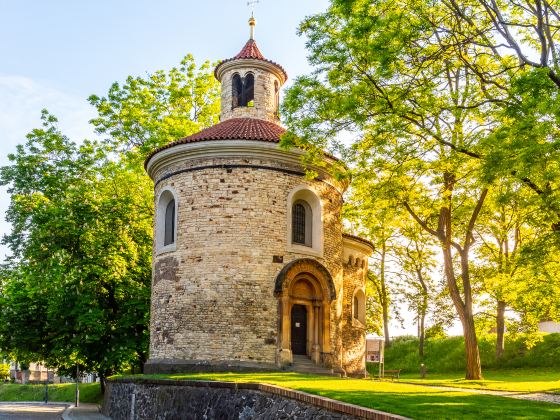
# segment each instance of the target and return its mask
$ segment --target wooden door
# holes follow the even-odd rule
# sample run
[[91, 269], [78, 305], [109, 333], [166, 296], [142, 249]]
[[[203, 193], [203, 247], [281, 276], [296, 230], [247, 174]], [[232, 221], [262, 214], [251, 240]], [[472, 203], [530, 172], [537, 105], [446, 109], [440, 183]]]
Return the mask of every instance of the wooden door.
[[291, 313], [291, 344], [292, 354], [301, 355], [307, 355], [307, 308], [303, 305], [293, 305]]

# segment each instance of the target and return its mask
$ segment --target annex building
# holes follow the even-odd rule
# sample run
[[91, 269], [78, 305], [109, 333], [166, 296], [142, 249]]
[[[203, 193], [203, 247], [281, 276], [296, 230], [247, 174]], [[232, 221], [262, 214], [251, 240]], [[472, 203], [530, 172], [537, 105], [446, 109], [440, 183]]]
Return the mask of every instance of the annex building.
[[155, 150], [145, 161], [146, 170], [155, 183], [155, 214], [150, 336], [150, 357], [146, 365], [146, 373], [220, 369], [279, 369], [307, 362], [345, 375], [365, 375], [365, 279], [372, 247], [368, 241], [344, 233], [341, 219], [342, 195], [347, 187], [328, 174], [336, 159], [328, 155], [323, 156], [325, 166], [310, 167], [319, 174], [314, 180], [307, 179], [302, 164], [303, 150], [282, 150], [278, 144], [285, 130], [280, 124], [278, 113], [280, 89], [287, 79], [287, 73], [281, 66], [263, 57], [253, 37], [255, 20], [250, 18], [251, 37], [238, 54], [221, 62], [213, 73], [222, 86], [220, 123]]

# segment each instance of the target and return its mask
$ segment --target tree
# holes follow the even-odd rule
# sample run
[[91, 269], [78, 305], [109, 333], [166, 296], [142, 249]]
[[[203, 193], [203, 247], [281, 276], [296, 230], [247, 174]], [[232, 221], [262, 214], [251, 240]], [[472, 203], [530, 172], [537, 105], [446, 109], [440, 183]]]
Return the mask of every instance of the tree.
[[401, 268], [400, 278], [402, 282], [399, 292], [404, 301], [408, 303], [409, 310], [411, 310], [415, 313], [418, 324], [419, 352], [419, 356], [422, 361], [424, 355], [424, 347], [426, 336], [426, 327], [427, 317], [430, 311], [439, 299], [440, 294], [436, 288], [436, 283], [432, 275], [435, 265], [433, 245], [431, 239], [414, 227], [412, 228], [404, 229], [402, 240], [406, 242], [398, 256], [399, 264]]
[[10, 275], [6, 278], [1, 312], [0, 343], [21, 361], [26, 362], [42, 360], [62, 371], [74, 370], [76, 364], [83, 370], [96, 371], [102, 378], [129, 365], [142, 366], [147, 358], [147, 329], [149, 309], [152, 199], [151, 186], [139, 169], [127, 165], [126, 161], [114, 162], [107, 158], [100, 144], [86, 142], [79, 148], [59, 132], [54, 117], [45, 112], [43, 116], [44, 129], [36, 129], [29, 136], [26, 146], [19, 146], [15, 155], [9, 155], [13, 165], [2, 168], [0, 175], [1, 183], [10, 185], [9, 192], [12, 196], [8, 217], [13, 227], [11, 234], [4, 239], [13, 252]]
[[[285, 137], [284, 143], [320, 148], [328, 146], [329, 139], [342, 130], [354, 130], [360, 133], [354, 145], [360, 154], [357, 165], [364, 175], [384, 185], [387, 199], [394, 200], [428, 233], [438, 241], [443, 256], [448, 289], [464, 329], [468, 380], [481, 378], [480, 359], [474, 322], [471, 270], [471, 250], [475, 242], [474, 231], [488, 192], [490, 180], [481, 176], [482, 166], [478, 148], [494, 126], [492, 92], [497, 89], [490, 83], [482, 85], [460, 58], [442, 48], [452, 35], [433, 22], [445, 18], [431, 3], [357, 0], [353, 1], [334, 1], [326, 13], [307, 18], [300, 28], [309, 38], [310, 62], [318, 67], [312, 76], [299, 78], [286, 95], [283, 111], [292, 134]], [[465, 44], [462, 52], [468, 55], [470, 46]]]
[[[391, 342], [389, 328], [390, 318], [400, 316], [397, 308], [391, 305], [395, 290], [394, 273], [390, 271], [398, 244], [399, 237], [398, 220], [394, 211], [388, 206], [388, 202], [377, 196], [372, 201], [369, 190], [364, 190], [361, 178], [356, 178], [344, 208], [344, 217], [350, 224], [352, 230], [361, 232], [361, 236], [365, 237], [373, 243], [375, 251], [372, 257], [372, 262], [367, 277], [368, 298], [371, 302], [371, 310], [376, 306], [381, 312], [381, 317], [385, 346], [389, 347]], [[375, 317], [370, 313], [371, 323]]]
[[9, 364], [1, 363], [0, 364], [0, 380], [5, 380], [9, 379], [10, 373], [9, 367], [10, 368]]
[[30, 132], [26, 144], [18, 146], [16, 153], [10, 156], [11, 164], [0, 169], [0, 184], [7, 185], [11, 200], [7, 218], [13, 229], [3, 240], [13, 252], [0, 274], [0, 353], [9, 353], [21, 362], [42, 361], [64, 373], [73, 375], [76, 369], [98, 372], [103, 380], [107, 375], [130, 368], [142, 369], [147, 357], [152, 242], [153, 186], [140, 163], [151, 148], [182, 137], [216, 121], [219, 108], [219, 92], [207, 62], [197, 69], [191, 56], [187, 56], [179, 68], [168, 72], [159, 71], [145, 78], [128, 78], [123, 87], [113, 84], [106, 98], [89, 97], [99, 114], [92, 122], [98, 133], [106, 136], [103, 142], [86, 141], [79, 146], [61, 133], [55, 117], [44, 111], [42, 117], [43, 127]]
[[[545, 220], [555, 232], [560, 231], [560, 200], [558, 184], [559, 139], [558, 92], [560, 85], [559, 49], [560, 35], [558, 28], [560, 17], [557, 3], [544, 0], [532, 0], [523, 2], [487, 0], [452, 0], [437, 2], [438, 7], [448, 18], [437, 23], [453, 34], [441, 48], [453, 50], [481, 84], [494, 86], [492, 101], [497, 110], [496, 117], [499, 123], [494, 132], [485, 140], [483, 149], [474, 151], [473, 156], [484, 160], [484, 169], [486, 178], [504, 177], [512, 179], [536, 196]], [[459, 54], [467, 44], [475, 54]]]

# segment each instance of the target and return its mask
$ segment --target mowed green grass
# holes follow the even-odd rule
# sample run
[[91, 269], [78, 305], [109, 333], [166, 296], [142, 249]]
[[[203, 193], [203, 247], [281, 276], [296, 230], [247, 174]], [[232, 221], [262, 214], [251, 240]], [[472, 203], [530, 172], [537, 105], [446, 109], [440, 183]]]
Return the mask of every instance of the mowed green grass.
[[253, 373], [249, 374], [233, 373], [218, 373], [163, 375], [138, 375], [146, 378], [212, 380], [241, 382], [252, 382], [267, 383], [327, 397], [366, 407], [402, 415], [417, 419], [560, 419], [560, 405], [547, 403], [518, 400], [510, 398], [455, 391], [440, 390], [432, 387], [395, 382], [379, 381], [368, 379], [346, 379], [298, 374], [291, 373]]
[[[45, 385], [0, 384], [0, 402], [37, 401], [44, 401], [45, 395]], [[70, 383], [64, 384], [50, 384], [48, 388], [49, 401], [54, 402], [73, 402], [75, 399], [75, 384]], [[84, 384], [80, 384], [80, 401], [86, 403], [99, 403], [102, 399], [101, 391], [99, 383], [88, 383]]]
[[428, 374], [425, 379], [420, 379], [418, 374], [401, 374], [401, 381], [411, 382], [419, 384], [446, 386], [474, 389], [480, 389], [519, 392], [544, 392], [560, 394], [560, 371], [556, 370], [540, 369], [529, 369], [516, 369], [496, 371], [486, 370], [483, 371], [484, 381], [472, 381], [464, 379], [464, 373], [460, 372], [456, 373], [440, 373]]

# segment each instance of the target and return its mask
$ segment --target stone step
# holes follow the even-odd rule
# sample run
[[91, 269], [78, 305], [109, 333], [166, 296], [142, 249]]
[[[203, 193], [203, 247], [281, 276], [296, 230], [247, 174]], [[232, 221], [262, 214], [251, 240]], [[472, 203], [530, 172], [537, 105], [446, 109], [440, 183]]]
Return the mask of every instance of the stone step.
[[316, 365], [311, 359], [306, 356], [298, 355], [294, 355], [292, 365], [289, 370], [294, 372], [310, 374], [331, 376], [335, 376], [340, 377], [340, 374], [335, 374], [332, 370]]

